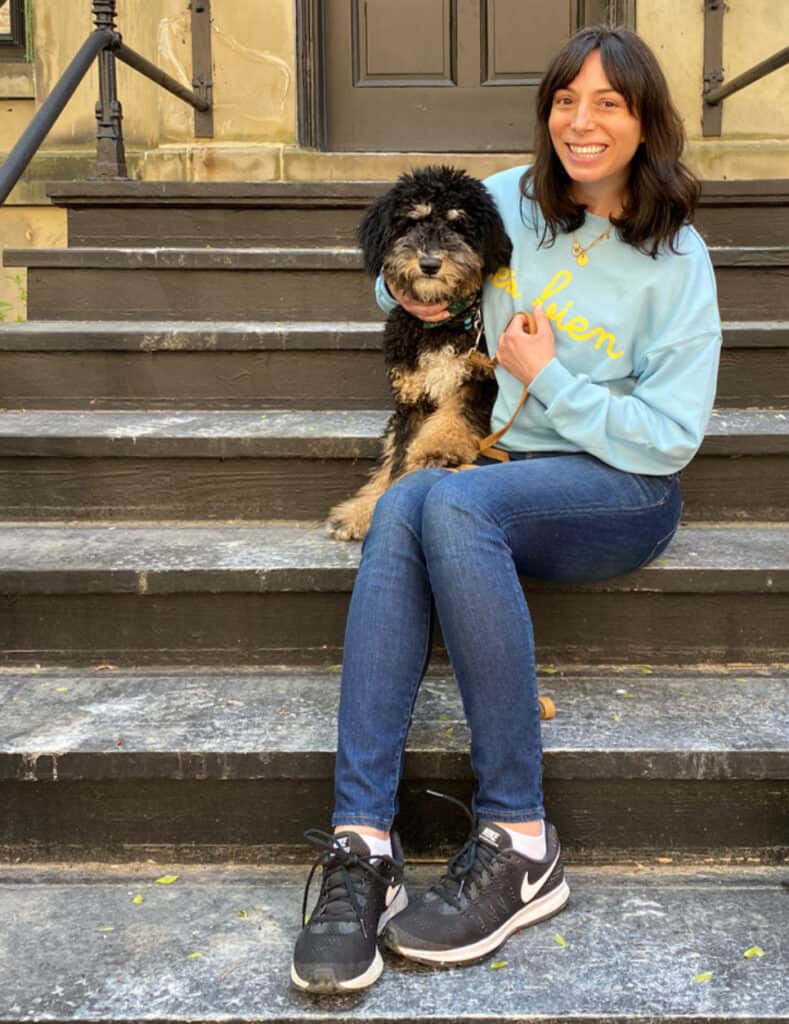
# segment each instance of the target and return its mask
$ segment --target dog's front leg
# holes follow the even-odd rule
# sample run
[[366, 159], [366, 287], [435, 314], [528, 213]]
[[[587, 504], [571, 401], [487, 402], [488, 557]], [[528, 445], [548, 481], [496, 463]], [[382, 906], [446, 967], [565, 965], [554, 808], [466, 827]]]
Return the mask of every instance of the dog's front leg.
[[389, 430], [385, 437], [382, 455], [370, 478], [354, 496], [338, 504], [331, 509], [327, 521], [327, 530], [332, 539], [346, 541], [363, 539], [367, 533], [377, 501], [392, 482], [393, 440]]
[[465, 402], [461, 394], [455, 394], [448, 398], [432, 413], [426, 418], [408, 446], [404, 468], [405, 472], [431, 467], [443, 467], [452, 468], [474, 462], [479, 452], [480, 435], [472, 428], [463, 412]]

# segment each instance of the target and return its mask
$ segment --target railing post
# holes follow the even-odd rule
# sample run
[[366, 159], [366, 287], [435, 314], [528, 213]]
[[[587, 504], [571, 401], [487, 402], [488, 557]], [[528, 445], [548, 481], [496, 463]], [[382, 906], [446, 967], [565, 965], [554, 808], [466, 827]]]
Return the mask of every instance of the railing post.
[[724, 0], [705, 0], [704, 19], [704, 63], [702, 105], [702, 132], [704, 137], [720, 137], [722, 129], [722, 106], [706, 104], [706, 96], [721, 84], [724, 78], [723, 67], [723, 24], [726, 7]]
[[[128, 178], [122, 130], [122, 108], [117, 96], [116, 62], [113, 50], [106, 48], [98, 54], [100, 95], [96, 105], [97, 131], [97, 151], [96, 172], [98, 177]], [[92, 0], [93, 15], [96, 28], [115, 32], [116, 0]]]

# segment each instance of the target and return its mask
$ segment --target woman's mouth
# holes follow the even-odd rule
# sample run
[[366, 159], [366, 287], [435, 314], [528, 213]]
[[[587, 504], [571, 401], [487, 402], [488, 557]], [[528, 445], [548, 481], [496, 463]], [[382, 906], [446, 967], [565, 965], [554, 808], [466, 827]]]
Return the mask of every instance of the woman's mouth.
[[590, 160], [595, 158], [604, 152], [608, 147], [603, 144], [578, 144], [566, 143], [567, 147], [571, 155], [575, 158], [581, 160]]

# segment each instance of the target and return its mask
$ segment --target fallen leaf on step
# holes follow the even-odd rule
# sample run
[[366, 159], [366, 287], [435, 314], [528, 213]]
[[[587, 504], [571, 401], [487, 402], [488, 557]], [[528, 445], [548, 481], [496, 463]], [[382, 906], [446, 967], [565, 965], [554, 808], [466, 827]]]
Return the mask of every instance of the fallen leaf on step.
[[501, 969], [508, 966], [508, 961], [504, 960], [505, 961], [496, 961], [491, 963], [490, 966], [492, 970], [496, 970]]
[[172, 884], [177, 881], [179, 875], [163, 875], [155, 880], [156, 884], [164, 885], [168, 885]]
[[100, 663], [94, 667], [94, 671], [111, 671], [116, 670], [118, 666], [110, 663]]
[[702, 972], [693, 976], [692, 981], [695, 983], [704, 983], [708, 982], [712, 979], [713, 975], [713, 971], [705, 971], [707, 972]]
[[558, 933], [554, 935], [553, 940], [559, 946], [564, 948], [568, 946], [568, 943], [562, 935]]
[[765, 955], [765, 953], [763, 949], [757, 945], [751, 947], [744, 952], [743, 956], [747, 959], [759, 958]]
[[141, 905], [144, 901], [144, 897], [139, 894], [134, 896], [132, 903], [135, 905]]

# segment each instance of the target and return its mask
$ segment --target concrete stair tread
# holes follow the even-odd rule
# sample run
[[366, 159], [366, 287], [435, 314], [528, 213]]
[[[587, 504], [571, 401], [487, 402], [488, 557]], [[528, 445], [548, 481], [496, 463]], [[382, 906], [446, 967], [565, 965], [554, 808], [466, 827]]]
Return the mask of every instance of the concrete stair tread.
[[[692, 871], [653, 866], [567, 869], [572, 901], [561, 915], [517, 934], [482, 965], [445, 971], [414, 966], [386, 952], [384, 975], [373, 988], [357, 995], [313, 998], [290, 989], [289, 970], [308, 867], [196, 867], [169, 865], [4, 867], [0, 876], [0, 913], [4, 922], [4, 954], [0, 954], [0, 1019], [6, 1024], [43, 1018], [52, 1024], [154, 1020], [170, 1024], [261, 1020], [285, 1024], [330, 1020], [410, 1022], [419, 1017], [439, 1023], [480, 1024], [494, 1020], [556, 1024], [660, 1020], [661, 1024], [720, 1024], [736, 1020], [772, 1024], [789, 1018], [785, 971], [789, 910], [781, 869], [700, 865]], [[435, 881], [440, 870], [433, 865], [409, 869], [405, 881], [414, 893]], [[757, 945], [764, 955], [748, 959], [743, 954]], [[171, 885], [155, 883], [167, 873], [178, 877]]]
[[[0, 701], [4, 709], [0, 730], [0, 778], [34, 781], [161, 779], [230, 779], [331, 778], [336, 740], [335, 724], [339, 687], [339, 667], [332, 671], [266, 670], [126, 669], [107, 666], [90, 669], [4, 670], [0, 675]], [[557, 717], [542, 723], [546, 779], [789, 779], [789, 669], [751, 666], [738, 669], [698, 670], [636, 666], [614, 669], [561, 669], [547, 665], [539, 674], [539, 690], [556, 701]], [[429, 673], [421, 688], [409, 737], [406, 778], [471, 778], [467, 757], [469, 735], [455, 682], [447, 673]]]
[[[172, 270], [296, 270], [361, 270], [363, 266], [361, 252], [356, 246], [256, 246], [236, 247], [158, 246], [149, 245], [128, 247], [85, 246], [66, 249], [5, 249], [3, 255], [4, 265], [34, 268], [51, 268], [149, 270], [158, 268]], [[709, 251], [713, 267], [781, 267], [789, 264], [789, 246], [739, 246], [710, 246]]]
[[[358, 563], [360, 545], [328, 539], [321, 524], [272, 522], [244, 524], [228, 522], [217, 524], [112, 524], [0, 524], [0, 581], [5, 593], [167, 593], [221, 589], [248, 592], [294, 589], [308, 592], [350, 590]], [[766, 524], [722, 524], [683, 526], [661, 558], [635, 573], [602, 583], [573, 586], [573, 590], [692, 592], [783, 593], [789, 588], [789, 523]], [[555, 589], [555, 585], [532, 582], [530, 587]]]
[[[161, 321], [32, 320], [19, 323], [0, 323], [0, 351], [117, 350], [121, 351], [166, 352], [206, 351], [335, 349], [382, 348], [383, 323], [379, 321], [204, 321]], [[724, 347], [789, 347], [789, 324], [785, 321], [754, 320], [723, 322]]]
[[[341, 458], [376, 457], [389, 412], [385, 410], [328, 410], [317, 411], [201, 410], [180, 411], [132, 410], [40, 410], [30, 411], [8, 410], [0, 412], [0, 455], [77, 455], [91, 457], [106, 455], [227, 457], [231, 456], [308, 457]], [[718, 454], [789, 453], [789, 410], [727, 409], [713, 412], [701, 452]]]

